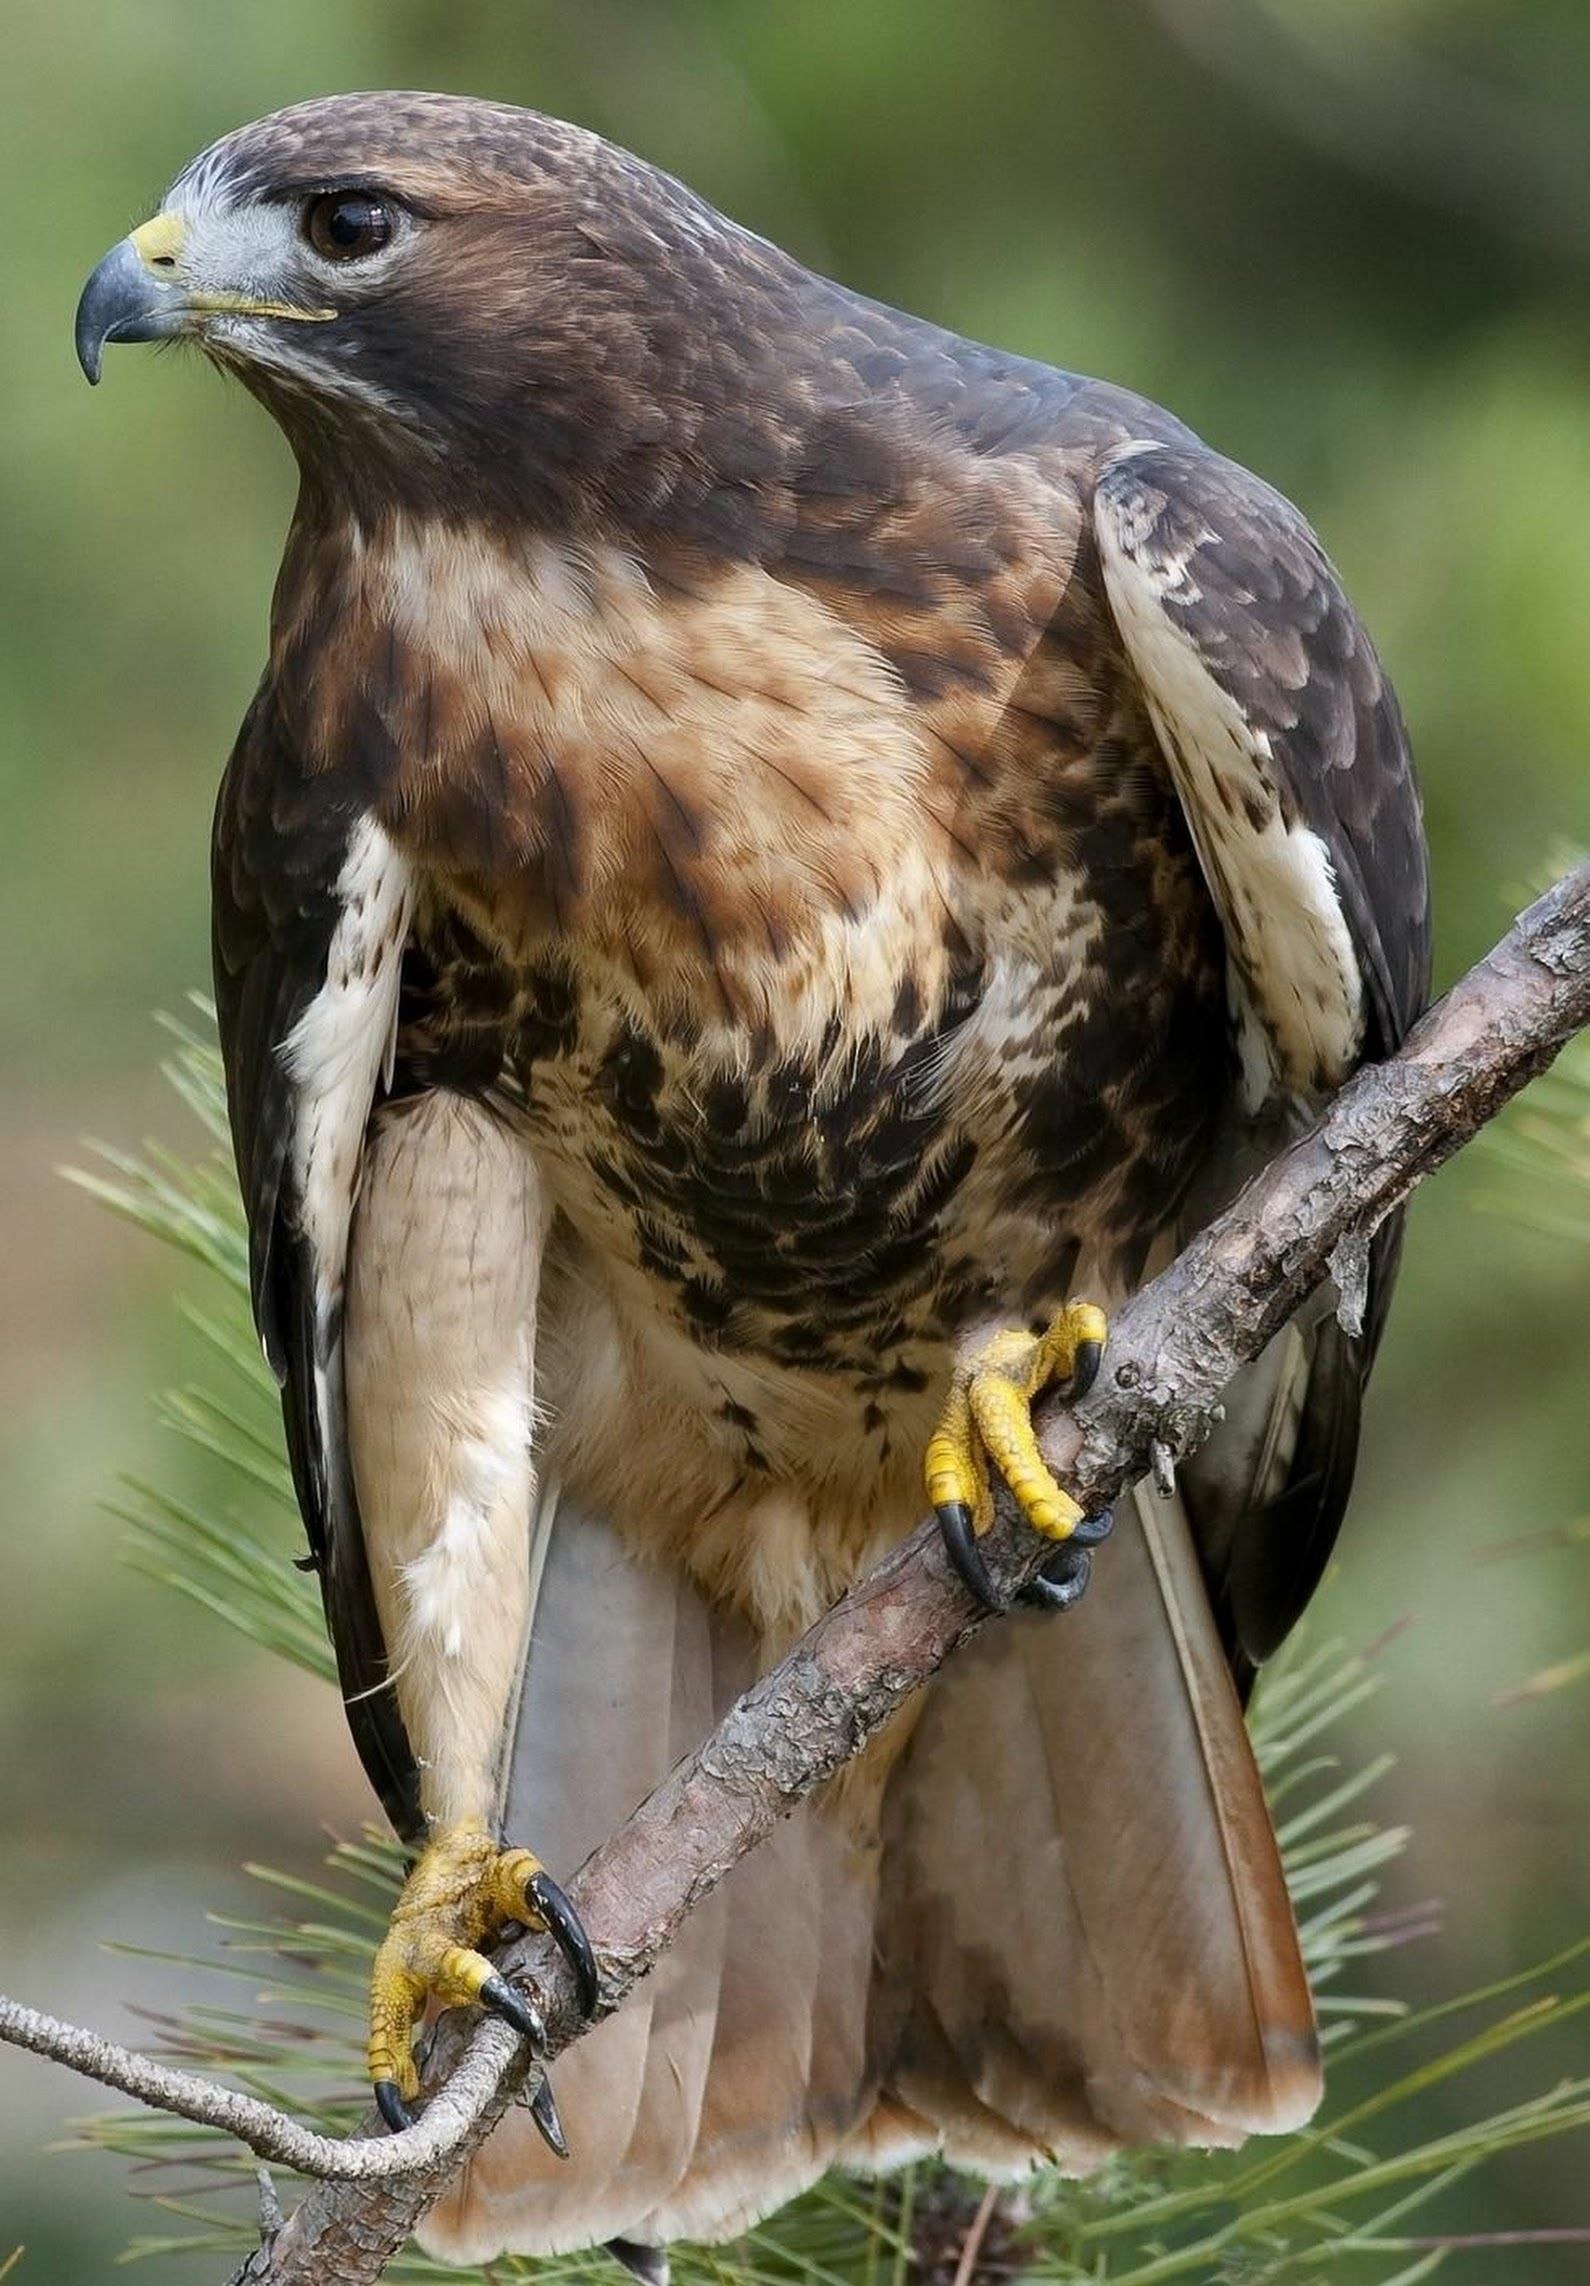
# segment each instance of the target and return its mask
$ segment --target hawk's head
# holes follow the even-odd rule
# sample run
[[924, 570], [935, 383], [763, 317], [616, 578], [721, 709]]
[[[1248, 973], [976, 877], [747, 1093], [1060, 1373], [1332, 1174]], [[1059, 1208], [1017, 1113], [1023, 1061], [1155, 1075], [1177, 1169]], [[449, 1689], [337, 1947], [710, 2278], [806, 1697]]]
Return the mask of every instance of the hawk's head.
[[472, 497], [579, 486], [611, 495], [646, 487], [711, 441], [700, 432], [767, 394], [773, 318], [803, 274], [770, 247], [724, 220], [679, 183], [583, 130], [509, 106], [434, 94], [376, 94], [320, 99], [277, 113], [221, 139], [178, 176], [160, 213], [116, 246], [90, 277], [77, 312], [77, 353], [92, 382], [106, 342], [189, 338], [268, 403], [309, 471], [337, 484], [394, 483], [461, 507]]

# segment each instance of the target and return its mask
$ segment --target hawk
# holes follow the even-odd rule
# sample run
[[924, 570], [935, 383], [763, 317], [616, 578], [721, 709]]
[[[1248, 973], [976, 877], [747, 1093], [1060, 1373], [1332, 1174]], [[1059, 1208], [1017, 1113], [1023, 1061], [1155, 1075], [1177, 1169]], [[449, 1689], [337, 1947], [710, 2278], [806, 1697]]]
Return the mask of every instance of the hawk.
[[1329, 562], [1295, 508], [1140, 396], [960, 338], [815, 275], [642, 161], [547, 116], [447, 95], [377, 94], [302, 103], [219, 140], [91, 276], [77, 319], [89, 379], [108, 340], [191, 339], [276, 417], [301, 472], [260, 683], [223, 779], [214, 832], [214, 973], [256, 1308], [358, 1751], [414, 1862], [374, 1970], [369, 2071], [392, 2122], [418, 2089], [410, 2042], [428, 2002], [478, 1999], [535, 2028], [484, 1949], [510, 1919], [552, 1926], [595, 2003], [596, 1964], [549, 1866], [575, 1868], [757, 1674], [932, 1503], [971, 1582], [994, 1472], [1056, 1543], [1041, 1601], [985, 1633], [883, 1739], [726, 1879], [655, 1974], [558, 2065], [558, 2108], [510, 2117], [428, 2222], [429, 2244], [459, 2262], [609, 2242], [645, 2273], [670, 2239], [735, 2233], [837, 2163], [878, 2169], [931, 2150], [989, 2176], [1094, 2165], [1123, 2143], [1227, 2143], [1305, 2120], [1320, 2090], [1310, 1994], [1242, 1711], [1247, 1688], [1316, 1588], [1349, 1496], [1363, 1390], [1395, 1273], [1396, 1233], [1377, 1239], [1362, 1332], [1317, 1307], [1275, 1340], [1169, 1498], [1133, 1497], [1087, 1597], [1088, 1546], [1100, 1537], [1038, 1460], [1028, 1407], [1045, 1383], [1086, 1384], [1119, 1304], [1351, 1070], [1398, 1043], [1428, 988], [1427, 864], [1398, 704]]

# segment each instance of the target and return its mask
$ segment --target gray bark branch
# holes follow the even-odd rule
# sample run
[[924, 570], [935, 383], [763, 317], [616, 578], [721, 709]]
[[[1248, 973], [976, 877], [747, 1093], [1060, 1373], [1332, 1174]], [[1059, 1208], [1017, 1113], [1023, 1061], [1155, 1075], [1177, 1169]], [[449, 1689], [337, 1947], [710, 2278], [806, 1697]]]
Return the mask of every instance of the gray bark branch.
[[[1040, 1423], [1046, 1457], [1087, 1514], [1101, 1511], [1154, 1467], [1192, 1451], [1209, 1432], [1225, 1387], [1338, 1264], [1351, 1266], [1382, 1218], [1471, 1137], [1590, 1020], [1590, 863], [1558, 882], [1419, 1024], [1396, 1057], [1356, 1075], [1309, 1133], [1282, 1154], [1114, 1320], [1105, 1372], [1075, 1413], [1052, 1407]], [[653, 1967], [693, 1908], [780, 1819], [851, 1757], [986, 1619], [952, 1575], [930, 1523], [869, 1574], [750, 1692], [583, 1868], [569, 1888], [600, 1955], [604, 2012]], [[346, 2143], [315, 2135], [270, 2107], [0, 2001], [0, 2035], [190, 2118], [227, 2129], [261, 2156], [321, 2177], [286, 2223], [235, 2274], [230, 2286], [370, 2286], [537, 2067], [515, 2035], [497, 2020], [445, 2018], [426, 2073], [436, 2091], [421, 2123], [400, 2137], [381, 2137], [373, 2117]], [[554, 2057], [581, 2029], [571, 1975], [549, 1939], [526, 1936], [500, 1955], [506, 1973], [537, 1988]], [[996, 1582], [1013, 1594], [1053, 1552], [1004, 1502], [983, 1548]], [[1110, 1593], [1107, 1546], [1090, 1593]]]

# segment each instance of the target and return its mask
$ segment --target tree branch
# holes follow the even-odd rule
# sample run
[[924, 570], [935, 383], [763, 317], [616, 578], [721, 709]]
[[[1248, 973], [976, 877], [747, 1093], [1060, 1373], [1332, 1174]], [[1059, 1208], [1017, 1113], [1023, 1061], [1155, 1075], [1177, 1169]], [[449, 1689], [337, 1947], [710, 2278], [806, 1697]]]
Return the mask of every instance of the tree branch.
[[[1417, 1027], [1397, 1056], [1355, 1076], [1311, 1132], [1282, 1154], [1113, 1321], [1106, 1373], [1075, 1414], [1052, 1408], [1041, 1427], [1046, 1456], [1087, 1513], [1099, 1512], [1154, 1467], [1193, 1450], [1211, 1429], [1223, 1389], [1336, 1266], [1352, 1307], [1353, 1268], [1371, 1232], [1410, 1190], [1467, 1141], [1590, 1020], [1590, 863], [1546, 894]], [[599, 1951], [604, 2012], [653, 1967], [691, 1910], [777, 1821], [862, 1747], [984, 1619], [947, 1567], [934, 1526], [924, 1525], [856, 1587], [753, 1689], [583, 1868], [570, 1890]], [[111, 2085], [237, 2135], [259, 2154], [327, 2178], [235, 2276], [232, 2286], [369, 2286], [536, 2068], [514, 2033], [496, 2020], [444, 2018], [427, 2076], [443, 2083], [418, 2126], [397, 2137], [336, 2142], [303, 2129], [269, 2107], [0, 2002], [0, 2036], [72, 2064]], [[528, 1936], [503, 1951], [503, 1968], [542, 1996], [553, 2056], [581, 2030], [571, 1975], [549, 1939]], [[997, 1584], [1014, 1594], [1053, 1552], [1004, 1503], [983, 1549]], [[1109, 1594], [1107, 1548], [1092, 1593]]]
[[470, 2054], [429, 2104], [421, 2121], [401, 2136], [389, 2136], [373, 2118], [369, 2137], [336, 2138], [308, 2128], [267, 2102], [226, 2087], [199, 2074], [140, 2055], [96, 2034], [0, 1995], [0, 2040], [70, 2067], [86, 2077], [161, 2110], [232, 2135], [261, 2158], [326, 2181], [359, 2182], [407, 2175], [433, 2159], [452, 2160], [496, 2093], [497, 2072]]

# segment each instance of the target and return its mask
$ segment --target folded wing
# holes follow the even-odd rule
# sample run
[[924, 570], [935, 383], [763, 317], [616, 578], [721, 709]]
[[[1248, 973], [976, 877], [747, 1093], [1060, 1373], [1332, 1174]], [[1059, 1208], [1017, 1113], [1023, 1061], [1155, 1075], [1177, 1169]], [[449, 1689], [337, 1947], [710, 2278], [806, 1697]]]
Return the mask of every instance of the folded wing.
[[342, 1309], [349, 1234], [369, 1118], [392, 1041], [410, 897], [407, 873], [378, 828], [304, 768], [268, 679], [246, 717], [221, 787], [213, 844], [213, 969], [229, 1111], [248, 1228], [251, 1290], [256, 1325], [281, 1387], [288, 1453], [323, 1597], [350, 1723], [365, 1767], [399, 1833], [412, 1836], [420, 1825], [417, 1771], [393, 1693], [352, 1481], [342, 1370]]
[[[1240, 1103], [1198, 1206], [1205, 1214], [1358, 1064], [1395, 1048], [1426, 999], [1429, 975], [1428, 883], [1419, 801], [1400, 711], [1368, 637], [1309, 526], [1288, 502], [1245, 470], [1196, 445], [1140, 444], [1115, 454], [1096, 489], [1095, 524], [1107, 596], [1178, 792], [1226, 938], [1231, 1007], [1242, 1071]], [[1356, 1459], [1360, 1400], [1389, 1300], [1401, 1240], [1397, 1219], [1375, 1237], [1361, 1332], [1322, 1314], [1288, 1332], [1232, 1394], [1226, 1424], [1183, 1481], [1223, 1635], [1243, 1683], [1287, 1634], [1318, 1584], [1344, 1513]]]

